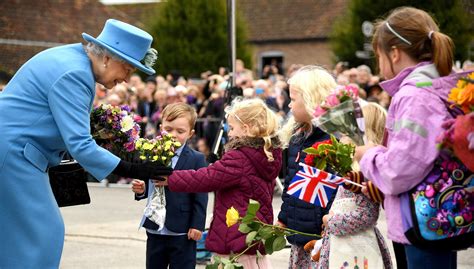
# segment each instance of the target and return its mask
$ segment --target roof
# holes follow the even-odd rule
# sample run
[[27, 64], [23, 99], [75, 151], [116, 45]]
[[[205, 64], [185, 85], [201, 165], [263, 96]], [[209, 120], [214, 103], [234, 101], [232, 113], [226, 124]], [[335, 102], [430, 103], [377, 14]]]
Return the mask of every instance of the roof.
[[97, 36], [102, 29], [107, 19], [112, 18], [117, 19], [140, 26], [134, 18], [127, 16], [122, 12], [106, 6], [95, 0], [72, 0], [62, 1], [52, 0], [30, 1], [2, 0], [0, 7], [0, 68], [12, 73], [18, 69], [23, 63], [37, 53], [49, 47], [70, 43], [84, 42], [81, 35], [83, 31], [93, 36]]
[[292, 1], [282, 0], [239, 0], [237, 3], [239, 9], [246, 20], [249, 30], [248, 34], [250, 42], [256, 43], [260, 43], [276, 41], [286, 41], [327, 39], [330, 33], [334, 20], [338, 15], [343, 14], [349, 3], [349, 0], [296, 0]]

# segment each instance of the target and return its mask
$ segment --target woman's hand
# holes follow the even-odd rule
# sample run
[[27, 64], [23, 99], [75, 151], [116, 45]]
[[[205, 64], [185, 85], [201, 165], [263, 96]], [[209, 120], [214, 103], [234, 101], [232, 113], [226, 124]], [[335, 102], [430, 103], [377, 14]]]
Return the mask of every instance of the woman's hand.
[[377, 146], [373, 143], [369, 141], [366, 145], [361, 146], [357, 146], [355, 149], [354, 159], [359, 163], [365, 153], [370, 149]]
[[187, 235], [188, 235], [188, 239], [191, 240], [197, 241], [201, 239], [202, 233], [202, 232], [196, 229], [190, 228]]
[[145, 191], [145, 182], [141, 180], [135, 179], [131, 182], [132, 186], [132, 190], [135, 194], [139, 195], [143, 195]]

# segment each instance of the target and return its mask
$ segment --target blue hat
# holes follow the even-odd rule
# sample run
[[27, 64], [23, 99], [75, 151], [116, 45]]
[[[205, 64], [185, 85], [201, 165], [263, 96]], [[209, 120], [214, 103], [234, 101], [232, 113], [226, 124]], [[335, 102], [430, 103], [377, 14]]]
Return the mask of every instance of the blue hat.
[[[123, 60], [149, 75], [154, 74], [155, 70], [151, 67], [156, 59], [156, 51], [150, 47], [153, 39], [151, 35], [144, 31], [134, 26], [114, 19], [108, 19], [102, 31], [99, 36], [95, 38], [85, 33], [81, 34], [86, 41], [95, 43], [105, 48]], [[143, 60], [145, 64], [141, 62]]]

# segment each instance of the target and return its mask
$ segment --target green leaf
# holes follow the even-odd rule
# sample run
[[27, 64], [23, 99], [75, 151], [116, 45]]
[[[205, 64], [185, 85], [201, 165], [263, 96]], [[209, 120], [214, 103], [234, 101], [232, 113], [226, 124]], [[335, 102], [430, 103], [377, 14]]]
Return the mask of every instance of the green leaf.
[[239, 225], [239, 229], [238, 230], [243, 233], [245, 234], [250, 232], [251, 230], [251, 228], [246, 224], [244, 223], [242, 223]]
[[251, 214], [251, 215], [255, 216], [260, 207], [260, 203], [257, 201], [250, 199], [247, 210], [247, 214]]
[[224, 269], [235, 269], [235, 266], [234, 265], [229, 263], [230, 264], [226, 264], [224, 267]]
[[317, 155], [318, 153], [318, 152], [315, 148], [311, 147], [305, 149], [302, 151], [308, 154]]
[[273, 245], [273, 249], [274, 251], [278, 251], [284, 248], [285, 248], [286, 244], [286, 240], [285, 237], [281, 236], [279, 237], [278, 237], [274, 240]]
[[227, 264], [231, 263], [230, 259], [226, 258], [221, 258], [221, 263], [226, 264]]
[[221, 257], [217, 255], [214, 255], [213, 258], [214, 262], [218, 264], [221, 263]]
[[271, 237], [267, 239], [266, 239], [264, 243], [266, 254], [271, 255], [273, 252], [273, 243], [276, 237]]
[[255, 217], [255, 215], [248, 214], [244, 217], [243, 217], [241, 222], [245, 224], [249, 224], [253, 222]]
[[258, 231], [261, 227], [263, 225], [257, 222], [253, 222], [247, 225], [254, 231]]
[[215, 262], [212, 264], [207, 264], [205, 268], [208, 269], [218, 269], [219, 267], [219, 263]]
[[242, 264], [238, 263], [234, 263], [235, 269], [244, 269], [244, 266]]
[[322, 159], [319, 159], [318, 163], [317, 161], [316, 168], [318, 168], [320, 170], [324, 170], [326, 168], [327, 164], [327, 163], [326, 159], [320, 158]]
[[257, 258], [262, 258], [263, 256], [257, 248], [256, 252]]
[[257, 235], [257, 231], [253, 231], [249, 233], [248, 233], [246, 237], [246, 244], [249, 245], [253, 242], [254, 239]]
[[263, 239], [267, 239], [271, 237], [273, 235], [273, 231], [272, 227], [267, 226], [265, 227], [261, 227], [263, 228], [259, 229], [258, 233]]

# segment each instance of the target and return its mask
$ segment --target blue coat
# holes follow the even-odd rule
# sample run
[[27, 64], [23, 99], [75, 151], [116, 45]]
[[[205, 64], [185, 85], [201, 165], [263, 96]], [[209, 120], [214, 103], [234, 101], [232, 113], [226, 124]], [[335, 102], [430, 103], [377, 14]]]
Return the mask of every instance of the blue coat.
[[[296, 197], [287, 194], [287, 190], [290, 182], [299, 170], [299, 162], [304, 162], [306, 155], [306, 153], [302, 151], [306, 148], [310, 147], [316, 142], [323, 141], [329, 139], [329, 135], [325, 133], [319, 128], [315, 128], [311, 134], [306, 139], [300, 135], [293, 137], [288, 148], [288, 174], [285, 178], [284, 189], [282, 196], [283, 204], [282, 202], [281, 210], [278, 216], [278, 220], [283, 223], [289, 228], [302, 232], [319, 234], [321, 233], [322, 217], [328, 213], [334, 199], [336, 191], [329, 200], [328, 206], [324, 208], [315, 205], [301, 200]], [[287, 237], [288, 242], [294, 245], [303, 246], [309, 241], [318, 238], [301, 235], [295, 235]]]
[[[190, 228], [193, 228], [201, 231], [205, 230], [206, 214], [208, 198], [208, 193], [186, 193], [172, 192], [165, 186], [166, 206], [166, 214], [165, 227], [172, 232], [181, 233], [187, 233]], [[203, 154], [192, 149], [185, 145], [173, 170], [197, 170], [200, 168], [207, 166], [204, 155]], [[134, 196], [137, 201], [148, 197], [149, 181], [146, 181], [146, 191], [144, 196]], [[142, 225], [145, 220], [143, 216], [140, 226]]]
[[81, 44], [72, 44], [46, 50], [36, 55], [21, 67], [0, 95], [0, 131], [1, 135], [0, 152], [0, 268], [58, 268], [64, 240], [64, 224], [50, 186], [47, 171], [49, 167], [58, 165], [65, 151], [69, 152], [78, 162], [96, 178], [103, 179], [112, 172], [119, 162], [119, 158], [98, 146], [91, 137], [89, 118], [95, 93], [95, 81], [91, 67], [91, 63]]

